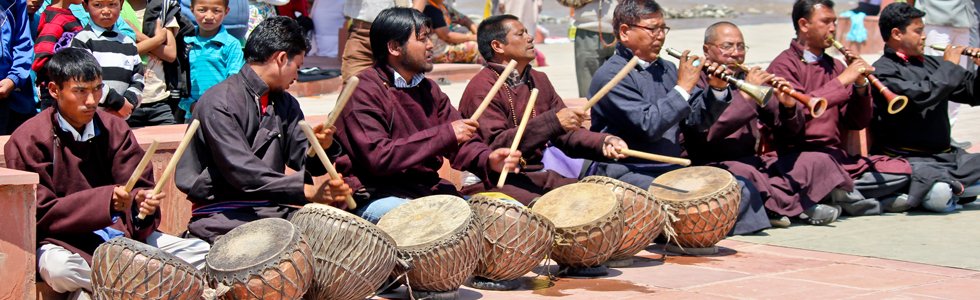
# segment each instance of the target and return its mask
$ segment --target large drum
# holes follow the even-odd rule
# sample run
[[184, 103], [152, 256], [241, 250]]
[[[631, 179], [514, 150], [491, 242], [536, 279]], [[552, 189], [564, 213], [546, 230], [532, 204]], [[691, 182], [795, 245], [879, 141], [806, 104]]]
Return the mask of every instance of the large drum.
[[124, 237], [118, 237], [104, 243], [95, 250], [92, 259], [92, 271], [91, 276], [94, 299], [201, 299], [203, 293], [207, 288], [203, 274], [192, 266], [179, 258], [149, 245]]
[[720, 168], [705, 166], [698, 166], [684, 168], [669, 172], [655, 179], [648, 190], [650, 194], [670, 207], [677, 218], [672, 224], [676, 235], [675, 243], [684, 248], [697, 248], [685, 252], [696, 254], [716, 252], [714, 245], [725, 237], [735, 224], [741, 194], [735, 178], [728, 172]]
[[471, 198], [469, 202], [480, 219], [482, 232], [482, 244], [484, 255], [475, 272], [476, 277], [471, 286], [476, 288], [487, 289], [513, 289], [519, 286], [514, 280], [521, 277], [539, 264], [550, 251], [554, 243], [554, 225], [547, 219], [530, 211], [529, 209], [517, 202], [500, 200], [485, 196], [478, 195]]
[[397, 250], [393, 239], [373, 224], [363, 219], [331, 206], [320, 204], [308, 204], [293, 215], [291, 220], [308, 239], [315, 259], [315, 271], [313, 284], [304, 298], [309, 299], [363, 299], [372, 295], [391, 273], [397, 259]]
[[591, 183], [575, 183], [552, 190], [538, 199], [531, 210], [550, 220], [556, 227], [555, 245], [550, 257], [561, 265], [576, 268], [587, 268], [599, 266], [611, 257], [618, 247], [622, 238], [624, 225], [620, 203], [610, 189], [602, 185]]
[[631, 184], [607, 177], [601, 176], [589, 176], [580, 181], [584, 183], [593, 183], [602, 185], [610, 189], [622, 205], [623, 215], [625, 225], [621, 241], [616, 250], [610, 258], [609, 267], [624, 267], [632, 264], [632, 257], [650, 245], [654, 239], [663, 232], [667, 221], [667, 215], [660, 202], [658, 201], [646, 191]]
[[225, 299], [300, 299], [310, 287], [314, 271], [312, 251], [306, 240], [293, 224], [283, 219], [275, 218], [267, 218], [241, 225], [221, 237], [215, 242], [206, 258], [206, 266], [207, 276], [212, 285], [220, 290], [220, 286], [226, 286], [231, 289], [221, 297]]
[[480, 245], [481, 234], [478, 219], [468, 204], [459, 197], [444, 195], [437, 195], [415, 199], [397, 207], [383, 216], [377, 225], [394, 239], [401, 256], [411, 259], [412, 268], [408, 273], [406, 282], [419, 296], [434, 291], [432, 298], [453, 298], [457, 295], [458, 289], [475, 270], [483, 254]]

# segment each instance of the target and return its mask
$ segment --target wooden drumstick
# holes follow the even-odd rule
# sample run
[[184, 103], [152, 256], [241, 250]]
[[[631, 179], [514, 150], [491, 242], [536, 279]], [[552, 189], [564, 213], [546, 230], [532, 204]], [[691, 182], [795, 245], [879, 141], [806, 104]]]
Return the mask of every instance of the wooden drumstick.
[[[156, 182], [153, 193], [155, 195], [161, 192], [164, 186], [172, 176], [179, 160], [197, 131], [200, 125], [200, 121], [195, 119], [190, 124], [181, 141], [160, 177]], [[146, 217], [142, 212], [136, 217], [141, 220]]]
[[157, 140], [153, 140], [151, 144], [139, 163], [125, 186], [125, 190], [127, 193], [131, 192], [137, 182], [138, 182], [146, 168], [149, 164], [159, 144]]
[[629, 72], [635, 68], [639, 61], [638, 56], [633, 56], [633, 58], [628, 61], [626, 65], [622, 67], [620, 71], [608, 82], [594, 95], [592, 96], [582, 109], [587, 112], [593, 106], [609, 92], [623, 79], [627, 76]]
[[[328, 128], [334, 125], [343, 109], [346, 105], [355, 89], [359, 83], [359, 78], [355, 76], [351, 76], [347, 81], [338, 97], [338, 99], [333, 110], [326, 121], [322, 123], [324, 128]], [[310, 156], [314, 155], [314, 148], [310, 147], [309, 151], [306, 154]]]
[[[538, 95], [538, 89], [535, 88], [531, 90], [530, 98], [529, 99], [520, 123], [518, 127], [510, 149], [511, 152], [516, 151], [525, 130]], [[498, 180], [497, 187], [502, 188], [506, 180], [507, 175], [509, 171], [505, 164]]]
[[[328, 172], [330, 179], [335, 180], [342, 179], [337, 172], [315, 135], [312, 128], [309, 124], [304, 121], [300, 121], [299, 125], [308, 139], [312, 147]], [[346, 199], [347, 209], [355, 209], [357, 206], [351, 195], [347, 195]]]
[[620, 149], [619, 152], [627, 156], [648, 160], [653, 161], [674, 164], [684, 166], [689, 166], [692, 162], [688, 159], [655, 154], [639, 151], [628, 149]]
[[474, 113], [470, 118], [472, 120], [478, 120], [478, 119], [489, 105], [491, 101], [505, 82], [506, 80], [514, 70], [516, 68], [517, 64], [516, 60], [511, 60], [506, 66], [503, 72], [501, 72], [497, 80], [487, 94], [483, 100], [480, 105]]

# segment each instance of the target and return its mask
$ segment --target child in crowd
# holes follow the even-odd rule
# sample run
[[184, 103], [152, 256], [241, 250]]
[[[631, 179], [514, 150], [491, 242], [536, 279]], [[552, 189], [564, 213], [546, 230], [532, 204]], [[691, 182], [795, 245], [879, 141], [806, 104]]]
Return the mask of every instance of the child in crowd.
[[195, 35], [185, 36], [184, 40], [189, 48], [188, 52], [191, 76], [195, 79], [191, 86], [190, 97], [181, 100], [179, 107], [187, 112], [186, 116], [189, 120], [194, 104], [199, 100], [206, 90], [219, 83], [228, 77], [239, 72], [245, 63], [241, 44], [238, 39], [228, 33], [222, 24], [228, 10], [228, 0], [192, 0], [192, 12], [198, 25]]
[[[173, 110], [177, 105], [171, 101], [171, 92], [167, 87], [164, 64], [174, 62], [177, 58], [177, 45], [175, 37], [179, 27], [176, 17], [165, 21], [158, 19], [153, 27], [152, 36], [147, 36], [142, 25], [146, 23], [147, 13], [147, 0], [128, 0], [127, 5], [131, 7], [130, 13], [126, 13], [125, 5], [120, 18], [136, 27], [136, 45], [142, 61], [145, 65], [144, 84], [141, 103], [126, 122], [132, 127], [137, 127], [176, 124]], [[168, 9], [176, 9], [174, 6]], [[160, 25], [166, 23], [165, 27]]]
[[46, 72], [44, 67], [48, 59], [59, 49], [69, 44], [74, 35], [84, 28], [79, 21], [68, 8], [69, 5], [81, 3], [83, 0], [51, 0], [51, 4], [44, 8], [38, 23], [37, 36], [35, 40], [34, 52], [35, 56], [32, 66], [32, 70], [36, 72], [37, 76], [36, 80], [40, 90], [39, 95], [41, 107], [44, 108], [52, 105], [52, 100], [46, 88], [47, 84]]
[[138, 50], [134, 40], [113, 30], [118, 19], [123, 0], [86, 0], [85, 5], [93, 21], [76, 35], [72, 41], [70, 46], [88, 50], [92, 53], [102, 67], [103, 78], [105, 89], [99, 104], [111, 113], [124, 118], [128, 118], [134, 108], [139, 106], [142, 99], [142, 93], [144, 82], [144, 66], [138, 54]]

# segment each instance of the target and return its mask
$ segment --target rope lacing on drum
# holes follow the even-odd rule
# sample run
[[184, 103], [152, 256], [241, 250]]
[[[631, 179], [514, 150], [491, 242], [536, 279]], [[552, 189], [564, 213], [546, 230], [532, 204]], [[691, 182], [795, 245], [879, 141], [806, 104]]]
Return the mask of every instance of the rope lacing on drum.
[[[677, 233], [673, 227], [673, 223], [679, 219], [674, 212], [673, 208], [670, 204], [666, 203], [661, 203], [662, 208], [661, 210], [666, 214], [664, 227], [663, 234], [666, 237], [668, 245], [671, 241], [676, 239]], [[676, 243], [675, 243], [682, 251], [683, 247]], [[666, 260], [667, 254], [663, 255], [663, 259]]]
[[230, 287], [222, 283], [218, 283], [216, 288], [212, 289], [207, 287], [203, 292], [201, 297], [205, 300], [215, 300], [221, 297], [231, 289]]

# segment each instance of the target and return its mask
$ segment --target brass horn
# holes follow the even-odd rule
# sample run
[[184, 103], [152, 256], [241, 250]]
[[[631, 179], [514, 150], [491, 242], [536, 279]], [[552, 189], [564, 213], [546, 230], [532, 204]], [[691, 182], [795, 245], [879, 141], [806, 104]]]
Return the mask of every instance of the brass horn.
[[[787, 94], [806, 106], [810, 111], [811, 116], [814, 118], [820, 117], [826, 110], [828, 103], [826, 99], [821, 97], [811, 97], [803, 94], [796, 90], [793, 86], [783, 85], [778, 87], [780, 91]], [[744, 65], [736, 63], [736, 66], [746, 72], [747, 72], [751, 69]], [[769, 83], [774, 86], [780, 85], [775, 80]]]
[[[891, 114], [895, 114], [901, 111], [908, 103], [908, 98], [905, 96], [899, 95], [891, 91], [872, 74], [865, 74], [868, 81], [882, 94], [884, 98], [888, 100], [888, 104], [887, 111]], [[831, 42], [838, 51], [846, 56], [848, 60], [853, 59], [845, 51], [845, 47], [840, 42], [836, 41], [832, 35], [828, 35], [826, 40]]]
[[[724, 80], [730, 84], [735, 85], [740, 90], [750, 95], [751, 98], [756, 101], [759, 106], [765, 106], [771, 98], [773, 94], [772, 88], [770, 87], [755, 85], [733, 77], [727, 74], [723, 74], [718, 77]], [[666, 48], [666, 52], [671, 56], [680, 59], [682, 55], [682, 53], [675, 49], [671, 48]], [[696, 60], [695, 65], [699, 64]]]

